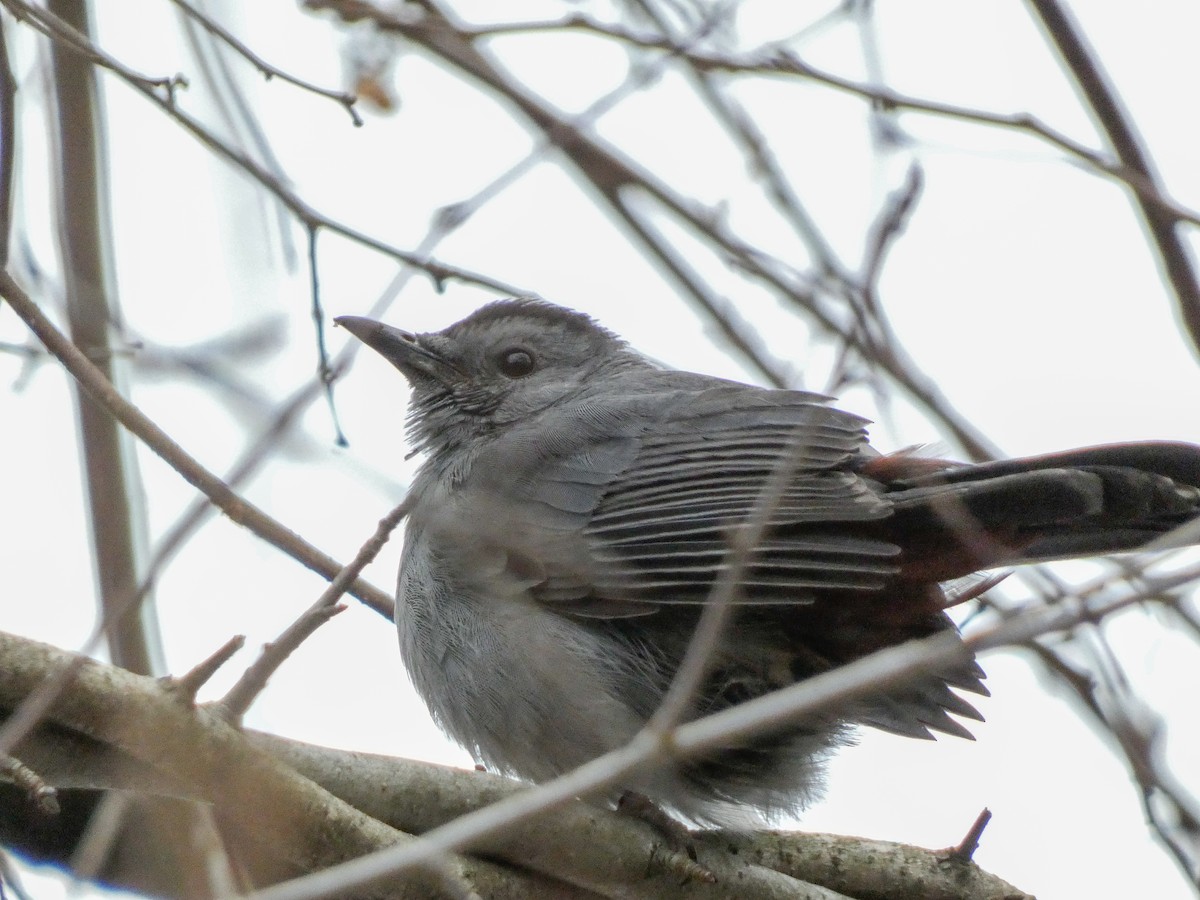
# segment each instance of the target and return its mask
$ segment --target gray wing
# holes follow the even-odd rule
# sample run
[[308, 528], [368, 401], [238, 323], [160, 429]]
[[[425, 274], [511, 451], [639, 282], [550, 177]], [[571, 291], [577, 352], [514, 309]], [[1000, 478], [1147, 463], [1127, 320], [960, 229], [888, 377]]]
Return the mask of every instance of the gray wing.
[[[661, 604], [702, 604], [727, 562], [731, 531], [745, 526], [757, 504], [769, 503], [768, 529], [740, 579], [738, 603], [810, 603], [816, 589], [878, 590], [896, 571], [897, 547], [889, 542], [839, 533], [834, 523], [867, 522], [889, 515], [891, 506], [848, 467], [863, 452], [866, 442], [863, 419], [827, 406], [823, 397], [801, 392], [770, 391], [715, 381], [718, 386], [700, 390], [674, 390], [598, 404], [580, 403], [538, 433], [538, 464], [506, 487], [540, 529], [565, 536], [578, 552], [543, 556], [544, 580], [534, 588], [535, 597], [577, 614], [606, 616], [639, 614]], [[764, 496], [773, 472], [782, 465], [792, 470], [779, 496], [773, 500]]]
[[[727, 562], [731, 531], [745, 527], [777, 467], [787, 464], [792, 472], [769, 510], [767, 531], [739, 580], [737, 603], [794, 605], [778, 628], [798, 627], [811, 638], [824, 634], [824, 643], [808, 647], [798, 666], [812, 674], [891, 643], [953, 627], [947, 617], [888, 591], [899, 569], [899, 548], [892, 542], [868, 536], [871, 524], [892, 515], [892, 502], [856, 472], [868, 451], [863, 419], [828, 406], [824, 397], [800, 392], [769, 391], [718, 382], [716, 387], [678, 389], [577, 405], [530, 430], [520, 450], [536, 461], [515, 478], [504, 477], [504, 494], [522, 514], [515, 530], [509, 520], [509, 566], [530, 571], [529, 589], [537, 600], [569, 615], [616, 619], [649, 615], [679, 604], [702, 605]], [[968, 736], [947, 712], [979, 719], [973, 708], [952, 692], [950, 684], [984, 694], [980, 670], [972, 664], [901, 691], [862, 699], [856, 717], [860, 722], [912, 737], [930, 737], [929, 728]], [[835, 628], [845, 604], [815, 602], [823, 592], [860, 591], [878, 614], [879, 630]], [[537, 542], [516, 550], [518, 532]]]

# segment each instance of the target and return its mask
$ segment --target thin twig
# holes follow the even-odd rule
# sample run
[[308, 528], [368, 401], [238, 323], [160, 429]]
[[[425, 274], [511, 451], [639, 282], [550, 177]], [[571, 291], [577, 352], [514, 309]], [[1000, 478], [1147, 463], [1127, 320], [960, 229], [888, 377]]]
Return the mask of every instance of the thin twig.
[[1176, 226], [1181, 220], [1197, 224], [1199, 220], [1159, 201], [1161, 194], [1148, 152], [1143, 147], [1140, 137], [1095, 54], [1068, 9], [1057, 0], [1028, 0], [1060, 54], [1061, 60], [1085, 98], [1090, 112], [1107, 136], [1123, 168], [1150, 190], [1141, 190], [1130, 180], [1164, 272], [1174, 291], [1182, 319], [1190, 334], [1194, 350], [1200, 354], [1200, 282], [1191, 250]]
[[[1086, 627], [1071, 629], [1068, 647], [1088, 654], [1091, 663], [1085, 667], [1073, 662], [1043, 638], [1021, 644], [1034, 653], [1046, 673], [1071, 692], [1096, 729], [1110, 738], [1123, 757], [1133, 779], [1137, 782], [1148, 826], [1186, 877], [1195, 881], [1197, 861], [1193, 847], [1200, 832], [1200, 809], [1194, 796], [1174, 779], [1158, 747], [1159, 734], [1153, 721], [1143, 722], [1128, 713], [1141, 702], [1130, 694], [1127, 681], [1120, 672], [1119, 663], [1100, 630]], [[1148, 549], [1196, 542], [1200, 534], [1200, 522], [1194, 521], [1177, 528], [1148, 545]], [[1042, 604], [1058, 604], [1070, 592], [1054, 579], [1049, 584], [1031, 583]], [[1151, 590], [1145, 599], [1156, 602], [1170, 615], [1185, 616], [1179, 597], [1156, 596]], [[1114, 558], [1115, 568], [1136, 585], [1141, 569], [1130, 561]], [[1004, 618], [1018, 613], [992, 597], [986, 605]], [[1044, 576], [1040, 566], [1031, 573]]]
[[10, 65], [4, 19], [0, 16], [0, 268], [7, 268], [12, 234], [12, 214], [15, 154], [17, 138], [15, 109], [16, 103], [16, 80]]
[[[771, 75], [803, 78], [868, 101], [874, 107], [912, 112], [1027, 133], [1063, 151], [1095, 172], [1123, 182], [1145, 201], [1162, 209], [1174, 219], [1200, 225], [1200, 212], [1185, 208], [1163, 193], [1156, 183], [1134, 167], [1108, 160], [1102, 154], [1071, 138], [1028, 113], [998, 113], [907, 95], [885, 87], [865, 84], [824, 71], [805, 62], [782, 43], [766, 45], [756, 52], [738, 57], [700, 52], [668, 37], [638, 34], [620, 25], [601, 23], [580, 15], [571, 15], [558, 20], [492, 25], [476, 28], [459, 28], [457, 33], [472, 39], [522, 32], [580, 31], [615, 40], [646, 50], [668, 53], [698, 70], [741, 75]], [[307, 5], [313, 8], [336, 6], [346, 15], [358, 18], [374, 18], [360, 0], [307, 0]]]
[[362, 126], [363, 121], [355, 107], [358, 98], [349, 93], [321, 87], [289, 73], [267, 62], [225, 28], [207, 15], [184, 0], [171, 0], [181, 11], [248, 61], [268, 80], [276, 77], [301, 89], [334, 101], [345, 109], [356, 127]]
[[[693, 50], [707, 34], [711, 26], [682, 38], [671, 34], [669, 20], [658, 12], [652, 3], [641, 0], [638, 5], [666, 37], [662, 43], [677, 47], [670, 55], [683, 61], [698, 91], [714, 115], [741, 146], [748, 172], [758, 176], [768, 197], [806, 246], [822, 272], [842, 282], [846, 281], [843, 267], [836, 253], [796, 194], [766, 137], [749, 114], [717, 84], [711, 71], [691, 64]], [[713, 24], [722, 13], [728, 14], [732, 7], [716, 8], [710, 16]]]
[[[865, 293], [860, 284], [855, 283], [793, 188], [763, 132], [749, 113], [723, 87], [713, 71], [691, 65], [689, 53], [706, 32], [699, 32], [684, 39], [673, 36], [669, 40], [683, 51], [679, 58], [688, 69], [697, 90], [713, 113], [740, 146], [749, 172], [760, 182], [767, 197], [809, 250], [820, 273], [818, 283], [827, 286], [853, 313], [860, 330], [846, 333], [852, 338], [842, 341], [842, 363], [849, 359], [851, 349], [858, 349], [863, 357], [869, 360], [875, 357], [870, 348], [879, 341], [871, 324]], [[638, 6], [665, 35], [671, 31], [668, 18], [659, 14], [653, 5], [643, 0]], [[705, 302], [698, 291], [689, 285], [689, 293], [714, 317], [720, 315], [713, 304]], [[809, 314], [816, 312], [817, 302], [815, 293], [796, 305]], [[713, 20], [727, 8], [719, 7], [712, 15]], [[725, 304], [726, 313], [731, 305]]]
[[[853, 22], [859, 42], [867, 83], [878, 87], [886, 83], [878, 32], [878, 21], [873, 0], [851, 0], [843, 5], [848, 18]], [[873, 142], [877, 150], [893, 149], [903, 142], [904, 138], [898, 125], [895, 107], [881, 102], [872, 102], [869, 106], [869, 120]]]
[[73, 876], [83, 882], [95, 880], [117, 843], [136, 801], [136, 795], [131, 792], [111, 791], [105, 793], [91, 813], [85, 830], [72, 848], [69, 864]]
[[342, 430], [333, 396], [332, 387], [335, 376], [330, 362], [326, 338], [326, 319], [321, 299], [317, 242], [319, 231], [315, 226], [310, 225], [307, 230], [308, 242], [308, 251], [307, 255], [310, 287], [310, 309], [317, 346], [318, 366], [318, 378], [324, 386], [324, 391], [335, 433], [335, 443], [342, 448], [349, 445]]
[[221, 711], [231, 722], [239, 723], [254, 700], [267, 686], [270, 677], [302, 642], [314, 633], [322, 625], [345, 610], [345, 604], [318, 604], [307, 609], [291, 623], [279, 638], [264, 645], [259, 656], [220, 702]]
[[323, 624], [343, 609], [337, 602], [366, 566], [376, 557], [395, 529], [411, 509], [412, 499], [408, 497], [381, 519], [375, 532], [354, 557], [333, 579], [321, 596], [274, 641], [265, 646], [262, 653], [220, 702], [221, 707], [230, 721], [240, 721], [254, 699], [265, 688], [269, 678], [298, 646]]
[[[222, 478], [225, 483], [235, 490], [249, 479], [278, 449], [312, 403], [324, 393], [324, 384], [318, 379], [312, 379], [303, 385], [277, 410], [268, 426], [261, 432]], [[206, 497], [200, 496], [165, 533], [155, 548], [153, 556], [146, 568], [146, 573], [136, 595], [128, 602], [137, 604], [147, 592], [158, 574], [213, 511], [218, 508]], [[361, 602], [390, 621], [394, 612], [390, 596], [374, 596]], [[333, 378], [338, 378], [348, 365], [349, 352], [359, 345], [355, 342], [347, 345], [332, 364]], [[84, 647], [80, 652], [91, 653], [91, 647]]]
[[993, 815], [989, 809], [984, 808], [979, 814], [959, 844], [947, 850], [943, 856], [944, 859], [962, 862], [969, 862], [978, 848], [982, 835]]
[[[215, 113], [223, 123], [231, 141], [246, 149], [269, 170], [286, 182], [284, 168], [265, 133], [262, 120], [246, 98], [246, 87], [231, 71], [229, 54], [222, 52], [219, 40], [207, 33], [193, 20], [180, 12], [180, 23], [198, 71], [197, 81], [211, 86], [209, 94]], [[290, 234], [289, 212], [276, 198], [267, 197], [277, 227], [284, 268], [291, 272], [296, 262], [295, 243]]]
[[169, 677], [163, 680], [188, 705], [194, 705], [197, 693], [225, 663], [229, 661], [245, 645], [245, 635], [236, 635], [214, 653], [178, 678]]
[[[506, 296], [525, 296], [532, 293], [496, 279], [458, 267], [422, 258], [417, 254], [394, 246], [317, 212], [277, 176], [246, 155], [218, 138], [198, 121], [182, 111], [175, 103], [171, 91], [180, 83], [179, 79], [155, 79], [142, 76], [95, 48], [89, 41], [68, 25], [23, 0], [0, 0], [20, 20], [36, 14], [38, 23], [54, 22], [53, 27], [38, 28], [53, 38], [61, 38], [67, 47], [80, 53], [90, 61], [110, 71], [153, 103], [215, 154], [245, 173], [276, 197], [306, 227], [324, 228], [351, 241], [417, 268], [426, 273], [439, 288], [451, 279], [476, 285]], [[166, 97], [159, 93], [161, 87], [169, 87]]]
[[[123, 398], [83, 353], [62, 335], [7, 273], [0, 273], [0, 293], [37, 336], [81, 384], [89, 395], [191, 484], [202, 492], [233, 521], [250, 529], [253, 533], [320, 575], [332, 579], [342, 570], [342, 566], [231, 490], [226, 483], [203, 467], [136, 407]], [[391, 597], [359, 579], [352, 584], [349, 593], [370, 605], [385, 609], [391, 606]]]
[[159, 89], [163, 89], [169, 101], [174, 105], [174, 93], [177, 88], [186, 86], [186, 80], [179, 75], [158, 77], [144, 75], [124, 65], [95, 46], [86, 36], [53, 13], [37, 5], [16, 0], [0, 0], [0, 5], [5, 6], [16, 19], [29, 25], [59, 45], [77, 54], [89, 62], [115, 72], [130, 83], [156, 94]]
[[[878, 297], [879, 278], [888, 253], [903, 232], [908, 220], [913, 214], [923, 183], [923, 171], [918, 162], [912, 161], [907, 171], [904, 184], [888, 195], [883, 208], [872, 223], [867, 239], [861, 273], [847, 296], [849, 308], [854, 316], [861, 342], [868, 348], [863, 360], [872, 374], [876, 371], [874, 360], [888, 357], [900, 349], [900, 342]], [[892, 397], [878, 377], [869, 377], [869, 385], [880, 409], [886, 415], [891, 411]], [[829, 378], [845, 377], [850, 363], [851, 351], [858, 348], [847, 342], [842, 347], [837, 366]], [[976, 451], [990, 449], [977, 446]]]
[[781, 51], [768, 60], [744, 65], [727, 65], [720, 61], [714, 61], [714, 67], [723, 71], [747, 73], [790, 75], [803, 77], [885, 107], [1026, 133], [1064, 152], [1090, 170], [1125, 184], [1146, 200], [1171, 212], [1179, 219], [1200, 224], [1200, 213], [1186, 209], [1160, 191], [1156, 185], [1123, 165], [1113, 162], [1100, 153], [1058, 131], [1030, 113], [998, 113], [910, 96], [888, 89], [866, 85], [822, 71], [804, 62], [790, 52]]
[[873, 313], [880, 314], [881, 310], [875, 298], [877, 282], [888, 252], [903, 233], [914, 210], [924, 182], [923, 171], [919, 163], [913, 162], [908, 168], [904, 184], [889, 195], [883, 209], [872, 225], [868, 235], [860, 282], [868, 288], [863, 292], [870, 300], [870, 308]]
[[728, 299], [715, 294], [704, 279], [658, 234], [638, 217], [619, 198], [613, 197], [613, 210], [621, 216], [625, 224], [641, 242], [642, 248], [661, 264], [697, 308], [706, 315], [727, 345], [744, 360], [771, 386], [781, 388], [792, 387], [792, 380], [788, 375], [788, 368], [780, 361], [772, 357], [755, 328], [740, 314]]

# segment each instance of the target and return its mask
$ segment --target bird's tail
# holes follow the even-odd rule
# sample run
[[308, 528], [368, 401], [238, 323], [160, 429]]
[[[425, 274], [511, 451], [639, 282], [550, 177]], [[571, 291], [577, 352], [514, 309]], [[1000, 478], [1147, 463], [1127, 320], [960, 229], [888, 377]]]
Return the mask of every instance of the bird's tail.
[[[894, 505], [895, 515], [886, 521], [887, 537], [903, 549], [901, 579], [917, 581], [947, 581], [989, 567], [1137, 550], [1200, 514], [1200, 446], [1164, 441], [1099, 446], [1034, 457], [971, 465], [899, 455], [881, 457], [864, 465], [862, 474], [880, 481]], [[1193, 535], [1184, 543], [1199, 543], [1200, 537]]]

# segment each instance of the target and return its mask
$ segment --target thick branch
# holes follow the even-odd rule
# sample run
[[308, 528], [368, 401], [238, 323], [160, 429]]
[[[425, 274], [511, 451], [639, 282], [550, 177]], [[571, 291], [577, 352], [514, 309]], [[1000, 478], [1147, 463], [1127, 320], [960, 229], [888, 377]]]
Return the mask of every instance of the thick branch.
[[[661, 847], [662, 837], [643, 823], [577, 800], [543, 814], [523, 826], [501, 831], [476, 846], [476, 852], [595, 891], [598, 895], [661, 900], [712, 897], [754, 898], [776, 896], [776, 887], [787, 886], [789, 900], [803, 884], [823, 885], [835, 892], [816, 896], [875, 897], [878, 883], [889, 884], [891, 900], [907, 897], [952, 900], [1026, 896], [974, 866], [943, 866], [936, 852], [898, 844], [822, 834], [697, 832], [694, 836], [703, 863], [722, 878], [716, 886], [681, 881]], [[407, 833], [420, 833], [523, 791], [525, 786], [497, 775], [311, 745], [261, 733], [248, 732], [250, 743], [367, 815]], [[57, 725], [43, 725], [20, 748], [23, 757], [60, 788], [107, 788], [210, 800], [212, 794], [193, 782], [174, 777], [124, 751]], [[939, 880], [960, 885], [959, 893], [935, 888]], [[0, 672], [0, 707], [7, 695], [6, 677]]]
[[[101, 777], [125, 778], [125, 788], [180, 791], [177, 795], [212, 801], [221, 819], [246, 838], [264, 846], [299, 872], [312, 872], [406, 840], [402, 833], [351, 807], [254, 745], [215, 712], [181, 703], [176, 692], [158, 681], [89, 660], [83, 663], [69, 691], [62, 694], [47, 715], [54, 727], [22, 745], [32, 761], [55, 768], [66, 765], [76, 783], [87, 777], [85, 758], [96, 753]], [[73, 655], [47, 645], [0, 632], [0, 708], [14, 709], [50, 673], [68, 664]], [[488, 863], [457, 859], [451, 873], [488, 897], [542, 896], [572, 898], [584, 896], [570, 888], [535, 878], [532, 883]], [[444, 875], [426, 873], [389, 883], [386, 897], [426, 900]], [[53, 743], [75, 755], [63, 762]]]

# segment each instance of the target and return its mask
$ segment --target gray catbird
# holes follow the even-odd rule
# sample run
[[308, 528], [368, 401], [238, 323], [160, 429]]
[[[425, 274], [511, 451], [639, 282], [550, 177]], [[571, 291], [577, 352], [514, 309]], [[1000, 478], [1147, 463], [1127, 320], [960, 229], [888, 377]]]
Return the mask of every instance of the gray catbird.
[[[952, 629], [942, 583], [994, 566], [1132, 550], [1200, 512], [1200, 447], [1175, 443], [1139, 443], [1090, 448], [1033, 458], [969, 466], [907, 453], [880, 455], [868, 446], [863, 418], [833, 408], [817, 393], [766, 389], [656, 366], [585, 315], [536, 300], [496, 302], [438, 333], [412, 334], [361, 317], [336, 320], [401, 370], [413, 387], [408, 419], [413, 447], [427, 457], [414, 483], [395, 613], [403, 655], [414, 684], [442, 728], [491, 768], [536, 781], [552, 778], [628, 741], [656, 710], [681, 660], [701, 609], [726, 562], [731, 533], [746, 526], [773, 472], [788, 465], [784, 488], [762, 508], [770, 523], [740, 578], [736, 610], [693, 706], [693, 716], [717, 711], [906, 640]], [[955, 717], [981, 718], [952, 688], [985, 695], [982, 671], [973, 663], [764, 734], [626, 785], [696, 819], [728, 822], [745, 805], [768, 812], [799, 808], [819, 793], [823, 760], [861, 724], [924, 739], [934, 731], [970, 737]]]

